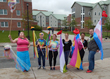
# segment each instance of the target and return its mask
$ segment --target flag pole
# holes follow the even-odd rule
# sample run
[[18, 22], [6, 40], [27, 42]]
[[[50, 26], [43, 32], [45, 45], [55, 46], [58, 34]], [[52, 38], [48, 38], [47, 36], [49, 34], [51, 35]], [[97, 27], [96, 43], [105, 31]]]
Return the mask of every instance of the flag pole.
[[10, 29], [9, 33], [11, 36], [11, 32], [12, 22], [12, 18], [13, 12], [11, 12], [11, 20]]

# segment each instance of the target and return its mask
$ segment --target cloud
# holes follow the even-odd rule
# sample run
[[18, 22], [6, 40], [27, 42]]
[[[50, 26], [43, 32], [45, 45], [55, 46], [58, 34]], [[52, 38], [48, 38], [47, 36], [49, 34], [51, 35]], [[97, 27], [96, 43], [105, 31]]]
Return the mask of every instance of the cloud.
[[98, 1], [94, 0], [32, 0], [33, 8], [33, 9], [46, 10], [51, 11], [57, 14], [67, 14], [67, 15], [71, 13], [71, 7], [74, 2], [75, 1], [79, 1], [84, 2], [82, 1], [87, 2], [95, 3], [101, 0], [96, 0]]

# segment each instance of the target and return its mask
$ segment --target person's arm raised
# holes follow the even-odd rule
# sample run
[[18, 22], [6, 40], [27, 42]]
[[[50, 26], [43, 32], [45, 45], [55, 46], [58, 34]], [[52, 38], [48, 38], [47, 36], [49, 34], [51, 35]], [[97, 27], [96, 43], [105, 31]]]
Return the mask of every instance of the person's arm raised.
[[13, 40], [10, 34], [9, 36], [8, 36], [10, 40], [12, 43], [16, 43], [18, 40], [18, 38], [17, 38]]

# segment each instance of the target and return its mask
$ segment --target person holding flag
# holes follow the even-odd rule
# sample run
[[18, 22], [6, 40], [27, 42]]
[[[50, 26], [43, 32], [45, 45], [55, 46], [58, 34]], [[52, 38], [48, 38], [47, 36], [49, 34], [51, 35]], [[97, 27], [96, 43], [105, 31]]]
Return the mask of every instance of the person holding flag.
[[[103, 11], [102, 14], [102, 16], [101, 18], [94, 29], [95, 30], [91, 29], [89, 31], [90, 35], [91, 35], [89, 39], [88, 50], [89, 48], [89, 55], [88, 60], [89, 58], [89, 69], [85, 72], [90, 73], [94, 70], [94, 68], [95, 62], [94, 57], [97, 51], [98, 52], [100, 52], [101, 56], [101, 60], [103, 60], [103, 53], [102, 40], [102, 17], [109, 17], [108, 16], [106, 13], [106, 11]], [[101, 51], [99, 51], [99, 50], [100, 50]]]
[[64, 48], [64, 52], [66, 65], [66, 69], [69, 69], [67, 67], [69, 54], [70, 53], [70, 49], [72, 44], [71, 40], [68, 39], [69, 35], [67, 32], [65, 35], [65, 39], [61, 40], [63, 41]]
[[75, 35], [73, 41], [73, 45], [71, 46], [75, 48], [72, 48], [72, 57], [70, 62], [70, 66], [71, 65], [77, 68], [78, 69], [84, 70], [83, 69], [83, 68], [81, 60], [80, 51], [83, 47], [83, 45], [80, 40], [80, 34], [78, 33], [80, 33], [79, 29], [75, 28], [77, 29], [73, 30], [73, 32]]
[[40, 37], [36, 42], [36, 44], [38, 52], [39, 58], [38, 57], [38, 62], [39, 66], [38, 69], [41, 69], [41, 58], [42, 56], [43, 64], [43, 69], [45, 69], [45, 55], [46, 49], [45, 51], [46, 42], [44, 38], [43, 40], [44, 33], [40, 33], [39, 36]]
[[94, 70], [95, 60], [94, 58], [96, 57], [94, 57], [97, 51], [98, 52], [99, 52], [99, 48], [97, 44], [96, 45], [96, 41], [95, 41], [93, 36], [94, 32], [94, 30], [92, 29], [89, 30], [90, 37], [88, 41], [88, 46], [89, 54], [88, 58], [89, 64], [89, 69], [85, 72], [90, 73]]
[[[55, 34], [53, 34], [53, 40], [51, 40], [48, 42], [49, 54], [49, 60], [50, 70], [55, 70], [56, 62], [56, 61], [58, 54], [58, 41], [56, 41], [57, 35]], [[53, 65], [54, 63], [53, 67], [54, 66], [52, 69], [52, 57], [54, 61]]]
[[[67, 72], [66, 67], [65, 54], [64, 56], [63, 46], [62, 37], [61, 33], [62, 35], [62, 30], [58, 32], [57, 35], [60, 35], [60, 50], [59, 48], [60, 54], [59, 58], [60, 60], [60, 70], [62, 73], [66, 73]], [[69, 53], [67, 52], [66, 52], [67, 54]]]

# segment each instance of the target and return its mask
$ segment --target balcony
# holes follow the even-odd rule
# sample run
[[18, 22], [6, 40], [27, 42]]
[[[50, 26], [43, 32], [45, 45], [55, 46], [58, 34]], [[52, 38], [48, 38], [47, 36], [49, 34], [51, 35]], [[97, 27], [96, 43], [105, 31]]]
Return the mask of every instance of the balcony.
[[81, 15], [85, 15], [85, 13], [81, 13]]

